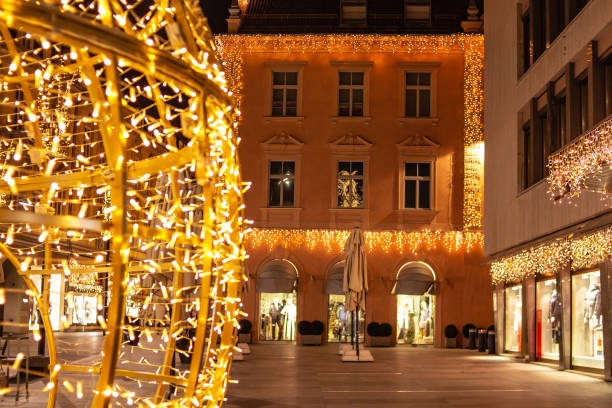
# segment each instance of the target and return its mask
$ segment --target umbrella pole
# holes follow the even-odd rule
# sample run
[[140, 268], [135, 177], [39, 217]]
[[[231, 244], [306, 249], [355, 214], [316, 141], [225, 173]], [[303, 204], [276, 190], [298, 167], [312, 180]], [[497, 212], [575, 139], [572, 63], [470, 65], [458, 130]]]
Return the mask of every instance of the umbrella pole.
[[359, 360], [359, 330], [358, 332], [359, 324], [359, 308], [357, 308], [356, 311], [356, 318], [357, 316], [355, 323], [355, 330], [354, 330], [356, 334], [356, 350], [357, 360]]
[[354, 311], [352, 311], [350, 312], [351, 316], [351, 345], [353, 349], [354, 347]]

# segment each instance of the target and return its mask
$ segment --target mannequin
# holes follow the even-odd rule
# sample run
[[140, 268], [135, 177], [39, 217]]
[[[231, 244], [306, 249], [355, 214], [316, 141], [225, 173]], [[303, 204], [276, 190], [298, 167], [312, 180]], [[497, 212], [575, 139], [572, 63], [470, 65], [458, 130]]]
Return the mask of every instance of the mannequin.
[[276, 338], [280, 341], [282, 334], [282, 327], [281, 320], [282, 306], [279, 301], [278, 297], [274, 297], [271, 305], [270, 306], [268, 314], [269, 314], [272, 333], [272, 340]]
[[601, 305], [601, 295], [599, 286], [595, 283], [591, 283], [589, 289], [585, 295], [584, 304], [584, 320], [585, 324], [588, 323], [591, 330], [600, 325], [601, 325], [602, 310]]
[[429, 309], [427, 302], [423, 301], [422, 300], [420, 305], [421, 307], [419, 321], [420, 337], [423, 338], [427, 336], [428, 335], [427, 330], [430, 318], [431, 317]]
[[288, 298], [286, 304], [283, 308], [282, 313], [284, 317], [283, 330], [283, 339], [288, 340], [294, 340], [294, 330], [296, 318], [297, 310], [291, 298]]
[[561, 334], [560, 327], [560, 322], [562, 310], [562, 306], [556, 289], [553, 289], [549, 305], [549, 313], [548, 318], [552, 329], [552, 333], [553, 343], [558, 344], [560, 341]]

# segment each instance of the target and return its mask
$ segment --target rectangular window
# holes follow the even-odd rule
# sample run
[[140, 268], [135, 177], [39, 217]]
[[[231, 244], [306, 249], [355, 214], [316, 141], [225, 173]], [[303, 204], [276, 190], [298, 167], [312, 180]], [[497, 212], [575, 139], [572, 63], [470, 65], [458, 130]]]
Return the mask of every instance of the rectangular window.
[[431, 72], [405, 72], [405, 117], [431, 117]]
[[530, 27], [529, 8], [523, 15], [521, 19], [522, 23], [523, 47], [523, 72], [525, 72], [529, 69], [530, 65], [530, 56], [531, 52], [530, 41]]
[[554, 114], [553, 131], [551, 137], [551, 141], [550, 152], [553, 153], [560, 149], [565, 142], [566, 138], [566, 100], [565, 96], [557, 98], [554, 102], [553, 109]]
[[298, 72], [273, 72], [272, 116], [296, 116], [297, 112]]
[[364, 163], [361, 161], [339, 161], [337, 169], [337, 206], [340, 208], [362, 208], [364, 203]]
[[338, 116], [363, 116], [364, 106], [364, 72], [351, 72], [339, 71], [339, 78], [338, 105]]
[[406, 162], [404, 165], [404, 208], [409, 209], [431, 209], [432, 169], [432, 162]]
[[536, 282], [536, 359], [555, 360], [559, 360], [559, 345], [561, 338], [561, 327], [562, 305], [557, 291], [555, 278]]
[[576, 103], [578, 104], [578, 114], [579, 134], [573, 137], [577, 137], [585, 132], [588, 128], [588, 78], [587, 76], [577, 81], [577, 99]]
[[529, 121], [523, 127], [523, 137], [522, 144], [523, 150], [522, 177], [523, 177], [522, 184], [522, 190], [527, 188], [533, 183], [530, 176], [531, 156], [531, 129]]
[[571, 308], [572, 320], [571, 324], [572, 332], [572, 348], [571, 352], [572, 360], [572, 365], [576, 366], [600, 369], [604, 368], [603, 320], [602, 315], [600, 271], [595, 271], [572, 276], [572, 303]]
[[269, 207], [294, 207], [295, 167], [295, 162], [291, 161], [270, 161], [269, 174], [269, 198], [268, 203]]
[[612, 58], [608, 58], [604, 65], [604, 84], [605, 88], [604, 92], [605, 104], [605, 117], [612, 115]]
[[534, 178], [533, 182], [536, 183], [545, 177], [546, 167], [546, 156], [544, 147], [545, 143], [548, 139], [548, 130], [547, 121], [548, 119], [546, 110], [538, 112], [536, 132], [534, 140], [533, 151], [533, 159], [534, 171], [533, 169]]
[[505, 351], [521, 352], [522, 346], [522, 287], [518, 285], [505, 288], [505, 332], [504, 347]]

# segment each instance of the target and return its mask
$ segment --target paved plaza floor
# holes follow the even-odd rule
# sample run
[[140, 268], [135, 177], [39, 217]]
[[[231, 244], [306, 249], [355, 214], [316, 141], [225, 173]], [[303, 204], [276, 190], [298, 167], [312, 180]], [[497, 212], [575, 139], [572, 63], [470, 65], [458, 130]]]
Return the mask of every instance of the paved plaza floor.
[[240, 382], [230, 386], [226, 408], [322, 408], [395, 407], [428, 408], [432, 407], [563, 408], [612, 407], [612, 383], [606, 383], [601, 378], [570, 372], [563, 372], [547, 366], [524, 363], [512, 358], [489, 355], [470, 350], [418, 347], [371, 348], [375, 363], [342, 363], [336, 353], [338, 345], [329, 345], [320, 347], [287, 345], [255, 345], [244, 361], [235, 362], [232, 369], [232, 378]]
[[[569, 408], [612, 407], [612, 383], [606, 383], [600, 377], [581, 373], [559, 371], [549, 366], [524, 363], [514, 358], [489, 355], [470, 350], [418, 347], [370, 348], [375, 359], [374, 363], [342, 363], [337, 353], [338, 345], [314, 346], [298, 346], [290, 344], [263, 344], [251, 346], [252, 353], [233, 363], [231, 377], [239, 382], [230, 385], [225, 408], [325, 408], [396, 407], [425, 408], [435, 407], [554, 408]], [[90, 364], [97, 360], [102, 341], [102, 336], [82, 334], [60, 335], [58, 358]], [[28, 401], [22, 398], [16, 403], [12, 395], [0, 397], [0, 407], [46, 407], [46, 393], [41, 392], [44, 384], [40, 379], [30, 383], [30, 397]], [[64, 389], [60, 387], [57, 408], [88, 407], [91, 401], [88, 397], [78, 400]], [[95, 386], [96, 376], [84, 374], [77, 377], [84, 381], [84, 387], [90, 390]]]

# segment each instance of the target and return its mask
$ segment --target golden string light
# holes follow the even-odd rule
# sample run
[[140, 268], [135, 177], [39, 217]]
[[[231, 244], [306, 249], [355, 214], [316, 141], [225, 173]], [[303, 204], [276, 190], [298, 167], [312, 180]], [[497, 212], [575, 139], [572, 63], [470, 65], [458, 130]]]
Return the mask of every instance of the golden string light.
[[[456, 231], [420, 231], [416, 232], [394, 231], [365, 231], [368, 253], [373, 253], [381, 251], [387, 253], [391, 252], [400, 253], [434, 250], [442, 250], [449, 253], [461, 251], [469, 252], [478, 249], [482, 249], [483, 241], [483, 236], [481, 232]], [[294, 249], [321, 250], [330, 253], [341, 253], [345, 242], [351, 232], [347, 230], [304, 229], [281, 229], [253, 228], [245, 233], [245, 245], [250, 250], [262, 249], [271, 250], [277, 247], [288, 249]]]
[[[22, 291], [41, 311], [49, 356], [49, 373], [43, 391], [48, 392], [48, 407], [54, 407], [60, 386], [80, 399], [91, 397], [93, 407], [122, 406], [218, 407], [224, 401], [238, 326], [241, 289], [245, 279], [242, 265], [246, 257], [243, 244], [242, 192], [235, 132], [235, 111], [206, 20], [196, 0], [152, 0], [145, 5], [137, 0], [64, 0], [60, 2], [37, 2], [22, 0], [1, 0], [0, 5], [0, 195], [0, 252], [15, 266], [28, 287]], [[67, 292], [95, 293], [94, 320], [105, 333], [100, 362], [85, 366], [58, 360], [55, 336], [51, 329], [50, 278], [67, 284]], [[91, 374], [95, 388], [89, 389], [73, 376], [78, 372]], [[192, 360], [183, 364], [174, 363], [175, 352]], [[72, 317], [61, 316], [63, 328], [70, 328]], [[40, 329], [35, 325], [34, 340], [41, 341]], [[144, 337], [138, 345], [132, 344], [138, 332]], [[132, 304], [130, 320], [126, 319], [127, 304]], [[40, 276], [40, 289], [31, 279]], [[3, 322], [9, 332], [10, 322]]]
[[576, 238], [567, 236], [555, 241], [524, 250], [517, 254], [493, 262], [491, 268], [492, 280], [495, 285], [506, 283], [518, 282], [528, 277], [539, 275], [549, 275], [557, 273], [560, 269], [571, 263], [572, 270], [579, 270], [595, 266], [612, 255], [612, 227], [598, 231]]
[[277, 54], [322, 53], [388, 52], [406, 55], [411, 54], [426, 54], [463, 53], [465, 57], [464, 70], [464, 193], [463, 224], [465, 229], [477, 229], [482, 227], [482, 177], [484, 132], [483, 127], [483, 75], [484, 53], [483, 37], [479, 35], [456, 34], [450, 35], [418, 35], [330, 34], [280, 35], [240, 35], [217, 35], [215, 39], [217, 48], [222, 58], [228, 81], [228, 85], [235, 97], [239, 109], [241, 105], [244, 86], [243, 79], [244, 57], [254, 52], [269, 52]]
[[[585, 187], [586, 181], [599, 171], [609, 171], [612, 167], [612, 119], [609, 119], [561, 150], [551, 155], [548, 161], [549, 174], [548, 179], [550, 197], [554, 199], [578, 197]], [[603, 189], [604, 195], [608, 195], [612, 192]]]

